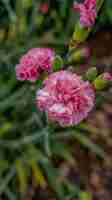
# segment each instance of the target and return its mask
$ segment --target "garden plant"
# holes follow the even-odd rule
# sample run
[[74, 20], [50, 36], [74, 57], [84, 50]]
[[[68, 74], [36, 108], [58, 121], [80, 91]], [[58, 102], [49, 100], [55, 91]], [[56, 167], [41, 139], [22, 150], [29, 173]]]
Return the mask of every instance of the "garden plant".
[[[38, 1], [24, 0], [9, 1], [3, 0], [2, 5], [7, 9], [1, 11], [8, 13], [9, 22], [4, 18], [1, 27], [6, 27], [0, 31], [1, 45], [5, 44], [5, 53], [0, 46], [1, 56], [1, 73], [4, 69], [3, 75], [0, 79], [1, 84], [6, 81], [1, 88], [0, 97], [0, 112], [1, 118], [0, 122], [1, 126], [0, 135], [0, 196], [1, 199], [15, 200], [20, 199], [28, 200], [39, 199], [51, 200], [55, 199], [60, 200], [90, 200], [95, 199], [93, 192], [85, 182], [85, 177], [77, 175], [78, 166], [77, 159], [81, 160], [80, 151], [84, 151], [87, 156], [91, 153], [94, 161], [102, 163], [104, 162], [109, 163], [111, 160], [106, 151], [101, 146], [90, 139], [91, 132], [94, 128], [91, 125], [91, 117], [106, 101], [106, 94], [110, 92], [110, 100], [111, 96], [112, 76], [111, 65], [105, 66], [98, 66], [92, 51], [87, 42], [96, 34], [97, 24], [101, 24], [105, 8], [105, 0], [66, 1]], [[44, 29], [49, 30], [48, 24], [56, 23], [54, 26], [54, 32], [50, 30], [44, 37]], [[73, 170], [73, 181], [68, 174], [69, 169]], [[82, 165], [88, 162], [83, 160]], [[96, 179], [96, 185], [99, 183]], [[12, 75], [13, 78], [8, 78]]]

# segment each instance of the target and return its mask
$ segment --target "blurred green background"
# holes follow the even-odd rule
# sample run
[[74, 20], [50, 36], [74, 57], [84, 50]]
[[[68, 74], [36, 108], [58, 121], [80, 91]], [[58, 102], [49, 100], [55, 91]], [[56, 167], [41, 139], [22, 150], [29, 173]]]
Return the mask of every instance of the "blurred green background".
[[[75, 129], [77, 136], [71, 133], [71, 137], [66, 141], [68, 135], [65, 130], [65, 136], [58, 136], [64, 132], [60, 128], [54, 136], [50, 137], [45, 117], [36, 109], [35, 102], [35, 97], [37, 85], [26, 83], [21, 83], [16, 80], [15, 71], [15, 66], [18, 62], [20, 57], [32, 47], [45, 46], [53, 47], [57, 53], [65, 56], [70, 38], [73, 32], [76, 22], [78, 18], [78, 14], [73, 11], [73, 0], [0, 0], [0, 199], [16, 200], [19, 199], [29, 200], [33, 199], [46, 200], [54, 199], [65, 200], [90, 200], [94, 199], [101, 200], [111, 200], [111, 195], [112, 189], [108, 180], [109, 176], [112, 180], [111, 166], [112, 154], [112, 146], [110, 141], [112, 141], [111, 128], [112, 111], [111, 90], [108, 95], [103, 93], [99, 100], [99, 105], [95, 114], [89, 119], [89, 123], [83, 124]], [[112, 0], [106, 0], [89, 40], [88, 45], [95, 48], [96, 60], [97, 65], [111, 66], [112, 48], [112, 39], [111, 35], [112, 27]], [[108, 103], [103, 104], [103, 107], [99, 106], [106, 99]], [[105, 184], [100, 179], [104, 172], [103, 176]], [[79, 142], [73, 142], [72, 136]], [[102, 56], [102, 46], [105, 48]], [[101, 107], [102, 111], [99, 111], [99, 107]], [[90, 164], [87, 167], [86, 163]], [[52, 133], [52, 126], [50, 131]], [[108, 54], [109, 47], [109, 56]]]

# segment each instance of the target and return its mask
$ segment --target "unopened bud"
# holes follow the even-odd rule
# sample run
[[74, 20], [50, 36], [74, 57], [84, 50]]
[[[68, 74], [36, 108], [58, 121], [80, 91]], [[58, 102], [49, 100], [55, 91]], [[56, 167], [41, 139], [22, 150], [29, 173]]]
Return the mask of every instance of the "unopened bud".
[[91, 29], [89, 28], [87, 28], [83, 27], [79, 22], [76, 26], [76, 28], [73, 34], [73, 40], [74, 40], [80, 43], [84, 41], [85, 41], [88, 36]]
[[90, 49], [88, 47], [82, 48], [74, 51], [73, 49], [72, 52], [71, 51], [69, 58], [68, 56], [68, 61], [71, 62], [80, 62], [84, 60], [84, 59], [88, 59], [90, 56]]
[[98, 74], [98, 72], [96, 68], [97, 67], [91, 67], [91, 69], [90, 67], [86, 73], [85, 78], [85, 79], [90, 81], [93, 82], [96, 78]]
[[96, 90], [101, 90], [105, 89], [110, 86], [110, 85], [112, 82], [112, 75], [110, 73], [106, 72], [107, 73], [104, 73], [98, 76], [93, 83]]

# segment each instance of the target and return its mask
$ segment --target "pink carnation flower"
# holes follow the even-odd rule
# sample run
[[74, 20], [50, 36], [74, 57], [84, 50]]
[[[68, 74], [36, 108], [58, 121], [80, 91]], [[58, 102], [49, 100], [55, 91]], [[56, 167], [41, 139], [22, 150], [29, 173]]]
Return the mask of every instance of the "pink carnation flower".
[[41, 110], [46, 112], [50, 120], [58, 122], [61, 126], [68, 126], [75, 125], [79, 123], [88, 116], [88, 114], [92, 109], [94, 105], [95, 95], [94, 91], [92, 87], [89, 82], [85, 81], [82, 80], [81, 77], [71, 72], [62, 70], [64, 71], [57, 72], [50, 75], [47, 80], [45, 80], [44, 84], [44, 88], [37, 91], [37, 95], [36, 99], [37, 105]]
[[29, 49], [28, 53], [27, 53], [20, 59], [20, 63], [16, 66], [16, 75], [17, 79], [22, 81], [24, 80], [28, 80], [33, 82], [37, 80], [42, 72], [46, 71], [47, 72], [51, 72], [52, 70], [52, 61], [54, 57], [55, 54], [54, 51], [48, 48], [34, 48], [30, 50]]
[[94, 25], [97, 14], [96, 11], [96, 0], [85, 0], [84, 3], [77, 3], [75, 2], [73, 6], [74, 9], [80, 12], [80, 23], [85, 27], [90, 27]]

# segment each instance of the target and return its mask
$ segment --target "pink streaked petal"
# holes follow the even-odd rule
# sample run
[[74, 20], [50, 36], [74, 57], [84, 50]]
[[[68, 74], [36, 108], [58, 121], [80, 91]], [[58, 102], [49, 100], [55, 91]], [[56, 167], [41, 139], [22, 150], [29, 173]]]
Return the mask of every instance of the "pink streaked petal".
[[21, 65], [16, 65], [16, 70], [15, 68], [16, 72], [16, 76], [18, 80], [22, 81], [26, 80], [27, 76], [26, 75], [25, 69], [22, 68]]
[[73, 124], [76, 125], [80, 123], [83, 119], [87, 118], [88, 114], [87, 112], [80, 112], [82, 113], [77, 112], [75, 114], [74, 112], [73, 120]]
[[74, 3], [74, 9], [76, 9], [80, 14], [80, 22], [82, 26], [86, 27], [90, 27], [94, 25], [97, 14], [96, 9], [96, 0], [85, 0], [84, 3]]
[[84, 4], [87, 8], [92, 9], [96, 7], [96, 0], [85, 0], [84, 3]]
[[55, 104], [50, 108], [49, 108], [48, 112], [48, 116], [51, 120], [59, 122], [61, 124], [66, 124], [66, 126], [70, 126], [68, 125], [72, 124], [72, 114], [70, 109], [61, 104]]

